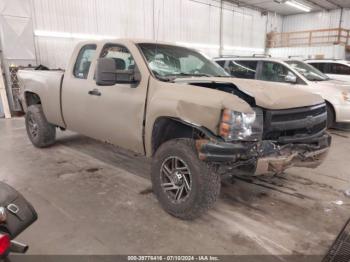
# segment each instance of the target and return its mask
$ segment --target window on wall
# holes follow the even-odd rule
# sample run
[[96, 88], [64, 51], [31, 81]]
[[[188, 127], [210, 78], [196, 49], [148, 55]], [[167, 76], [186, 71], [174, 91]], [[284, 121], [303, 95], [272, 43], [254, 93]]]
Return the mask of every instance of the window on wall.
[[228, 66], [228, 70], [231, 75], [238, 78], [255, 79], [256, 72], [257, 66], [258, 61], [242, 61], [238, 60], [240, 61], [230, 61]]
[[126, 47], [119, 45], [111, 44], [107, 44], [103, 49], [101, 53], [100, 57], [111, 58], [115, 61], [117, 71], [118, 70], [130, 70], [135, 68], [135, 63], [134, 59], [129, 51]]
[[96, 50], [96, 45], [92, 44], [90, 44], [82, 47], [79, 53], [74, 67], [73, 74], [76, 78], [87, 79], [92, 60]]

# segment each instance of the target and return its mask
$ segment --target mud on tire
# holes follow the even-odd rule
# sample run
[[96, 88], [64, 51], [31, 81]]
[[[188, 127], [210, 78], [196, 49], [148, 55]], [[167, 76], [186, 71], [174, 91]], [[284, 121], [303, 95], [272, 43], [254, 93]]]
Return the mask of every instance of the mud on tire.
[[156, 152], [152, 162], [151, 179], [152, 177], [153, 190], [163, 208], [170, 214], [181, 219], [191, 220], [200, 216], [210, 208], [216, 201], [219, 195], [221, 186], [220, 181], [220, 176], [214, 172], [214, 169], [209, 166], [204, 162], [199, 160], [194, 140], [185, 138], [181, 138], [168, 141], [161, 145]]
[[54, 144], [56, 135], [56, 128], [53, 124], [48, 123], [42, 109], [42, 105], [32, 105], [28, 107], [28, 109], [25, 118], [25, 122], [26, 126], [27, 134], [33, 145], [40, 148], [47, 147]]

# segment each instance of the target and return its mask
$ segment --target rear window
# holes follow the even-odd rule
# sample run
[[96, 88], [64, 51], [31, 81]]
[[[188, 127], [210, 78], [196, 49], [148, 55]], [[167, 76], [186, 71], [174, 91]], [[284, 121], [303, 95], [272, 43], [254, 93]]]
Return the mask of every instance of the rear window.
[[330, 66], [330, 72], [328, 73], [333, 74], [350, 75], [350, 66], [348, 65], [346, 65], [338, 63], [331, 63]]
[[323, 73], [328, 74], [333, 74], [350, 75], [350, 65], [347, 65], [339, 63], [335, 63], [319, 62], [314, 63], [314, 62], [312, 63], [308, 63], [313, 66]]
[[96, 45], [92, 44], [90, 44], [82, 47], [78, 54], [76, 62], [74, 67], [73, 74], [76, 78], [87, 79], [88, 74], [91, 63], [96, 50]]
[[244, 61], [238, 60], [240, 61], [230, 61], [228, 66], [228, 70], [231, 75], [231, 76], [239, 78], [254, 79], [255, 79], [256, 72], [257, 66], [258, 61]]

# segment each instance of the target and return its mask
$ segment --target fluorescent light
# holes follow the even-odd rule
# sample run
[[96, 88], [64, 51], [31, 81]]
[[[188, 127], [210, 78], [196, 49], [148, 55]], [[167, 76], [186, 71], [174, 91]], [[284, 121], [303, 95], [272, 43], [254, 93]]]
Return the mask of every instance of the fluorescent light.
[[214, 45], [198, 43], [181, 42], [176, 42], [177, 45], [179, 45], [183, 46], [196, 48], [211, 49], [218, 49], [221, 47], [218, 45]]
[[224, 50], [230, 51], [231, 50], [243, 51], [256, 52], [263, 52], [266, 50], [263, 48], [257, 48], [249, 47], [233, 46], [224, 46]]
[[82, 39], [92, 39], [97, 40], [106, 39], [117, 38], [114, 36], [103, 35], [87, 34], [75, 33], [63, 32], [51, 31], [39, 30], [35, 30], [34, 33], [35, 36], [47, 37], [62, 38]]
[[292, 0], [289, 0], [284, 3], [286, 4], [300, 10], [305, 12], [309, 12], [311, 11], [311, 7], [308, 6], [296, 1]]
[[[198, 43], [180, 42], [176, 42], [177, 45], [179, 45], [193, 48], [206, 49], [213, 49], [217, 50], [220, 49], [220, 45], [216, 45], [212, 44], [213, 45], [208, 44]], [[249, 47], [233, 46], [229, 46], [225, 45], [224, 47], [223, 45], [223, 50], [230, 51], [234, 50], [241, 51], [262, 52], [266, 51], [265, 50], [264, 48], [253, 48]]]

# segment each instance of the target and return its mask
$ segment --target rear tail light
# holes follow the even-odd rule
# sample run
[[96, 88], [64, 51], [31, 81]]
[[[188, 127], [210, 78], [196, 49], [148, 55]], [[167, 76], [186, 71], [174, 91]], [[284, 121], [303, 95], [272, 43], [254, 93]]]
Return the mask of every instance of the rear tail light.
[[2, 256], [6, 254], [9, 249], [11, 245], [11, 241], [9, 235], [5, 234], [0, 234], [0, 256]]

